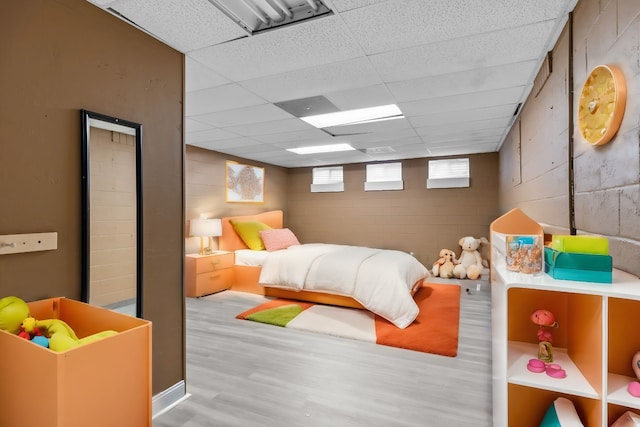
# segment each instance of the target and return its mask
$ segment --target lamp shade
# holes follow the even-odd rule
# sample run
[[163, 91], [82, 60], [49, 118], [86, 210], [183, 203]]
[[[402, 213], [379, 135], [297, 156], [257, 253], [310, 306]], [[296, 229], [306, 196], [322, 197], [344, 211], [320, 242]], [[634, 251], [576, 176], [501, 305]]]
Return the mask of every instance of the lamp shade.
[[222, 234], [221, 221], [220, 219], [192, 219], [190, 222], [190, 236], [202, 237], [219, 236]]

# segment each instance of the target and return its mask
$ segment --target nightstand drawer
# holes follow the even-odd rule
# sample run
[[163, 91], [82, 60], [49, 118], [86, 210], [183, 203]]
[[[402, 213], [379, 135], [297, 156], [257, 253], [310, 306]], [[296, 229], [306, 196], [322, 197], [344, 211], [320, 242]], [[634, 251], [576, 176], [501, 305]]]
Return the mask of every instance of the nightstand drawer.
[[235, 255], [231, 252], [224, 252], [220, 251], [208, 255], [188, 254], [186, 257], [185, 267], [186, 273], [185, 281], [186, 291], [186, 296], [191, 297], [197, 297], [221, 291], [230, 288], [233, 280], [232, 276], [234, 259]]
[[222, 253], [203, 257], [195, 259], [195, 273], [200, 274], [210, 272], [221, 269], [229, 268], [232, 267], [234, 260], [234, 253]]
[[213, 293], [230, 288], [232, 277], [232, 269], [223, 269], [221, 270], [197, 275], [195, 282], [195, 294], [199, 296]]

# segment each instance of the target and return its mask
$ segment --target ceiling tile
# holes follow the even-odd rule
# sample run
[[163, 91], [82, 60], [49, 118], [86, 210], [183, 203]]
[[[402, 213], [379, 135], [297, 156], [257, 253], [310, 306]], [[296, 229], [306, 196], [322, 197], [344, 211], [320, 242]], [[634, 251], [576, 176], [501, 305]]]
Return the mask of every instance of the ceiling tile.
[[370, 161], [373, 159], [364, 153], [358, 150], [353, 150], [349, 151], [328, 153], [312, 154], [313, 158], [321, 160], [328, 164], [339, 164], [358, 163]]
[[484, 108], [472, 109], [438, 113], [420, 116], [415, 116], [408, 119], [414, 127], [418, 128], [428, 126], [454, 124], [483, 120], [496, 119], [496, 118], [510, 120], [514, 115], [517, 104], [508, 104], [506, 105]]
[[318, 19], [263, 33], [231, 43], [217, 45], [191, 52], [191, 56], [215, 71], [234, 81], [242, 81], [306, 68], [364, 56], [363, 52], [343, 26], [342, 22], [336, 16]]
[[193, 116], [225, 110], [245, 107], [255, 105], [263, 104], [265, 101], [249, 91], [235, 84], [230, 84], [219, 86], [187, 93], [185, 97], [185, 112], [187, 116]]
[[343, 19], [367, 54], [373, 54], [472, 35], [525, 25], [532, 23], [551, 19], [563, 10], [564, 4], [556, 0], [541, 0], [533, 2], [526, 0], [489, 0], [479, 1], [457, 0], [431, 0], [427, 2], [420, 0], [397, 0], [389, 1], [347, 11], [341, 14]]
[[246, 36], [248, 34], [234, 23], [219, 10], [206, 0], [119, 0], [108, 5], [133, 22], [169, 45], [182, 52], [187, 52], [214, 44], [220, 43]]
[[254, 136], [254, 139], [267, 143], [275, 144], [296, 141], [304, 142], [305, 143], [300, 145], [309, 145], [307, 141], [316, 141], [319, 143], [329, 141], [331, 140], [331, 136], [320, 130], [312, 127], [311, 129], [299, 131], [291, 132], [268, 134], [258, 135]]
[[186, 133], [202, 131], [207, 130], [211, 130], [211, 126], [205, 124], [192, 119], [188, 117], [186, 117], [184, 121], [185, 127], [185, 131]]
[[392, 83], [388, 84], [390, 91], [400, 102], [462, 94], [524, 85], [531, 81], [538, 68], [538, 61], [527, 61], [519, 63], [496, 67], [492, 67], [424, 78]]
[[543, 53], [547, 51], [545, 46], [548, 42], [548, 35], [553, 26], [553, 20], [499, 31], [458, 38], [438, 43], [433, 43], [407, 49], [393, 51], [371, 56], [370, 60], [385, 82], [390, 82], [456, 72], [530, 60], [536, 60]]
[[264, 146], [264, 145], [250, 138], [238, 137], [228, 138], [217, 142], [215, 146], [219, 149], [224, 149], [226, 153], [230, 150], [238, 150], [247, 147]]
[[192, 115], [192, 119], [217, 127], [228, 127], [256, 123], [266, 122], [276, 120], [283, 120], [291, 117], [291, 115], [272, 104], [263, 104], [234, 109], [225, 110], [201, 115]]
[[522, 99], [525, 92], [525, 86], [515, 86], [513, 87], [493, 90], [474, 92], [436, 98], [431, 98], [399, 103], [399, 106], [404, 115], [408, 117], [438, 113], [442, 112], [489, 107], [513, 103], [518, 100]]
[[492, 126], [488, 128], [482, 127], [477, 124], [468, 123], [463, 126], [458, 126], [452, 131], [449, 125], [449, 132], [445, 128], [427, 127], [416, 129], [416, 132], [422, 137], [423, 141], [433, 143], [439, 141], [470, 140], [474, 138], [484, 137], [489, 138], [500, 138], [508, 127], [500, 127]]
[[406, 128], [393, 131], [387, 131], [372, 133], [365, 133], [343, 137], [347, 138], [360, 146], [364, 146], [364, 143], [374, 146], [383, 145], [389, 145], [394, 141], [414, 137], [417, 135], [416, 131], [412, 128]]
[[308, 97], [376, 85], [382, 83], [379, 77], [366, 58], [358, 58], [350, 60], [293, 71], [271, 76], [244, 81], [241, 83], [243, 87], [271, 102], [277, 102]]
[[[497, 150], [497, 144], [493, 143], [486, 143], [484, 144], [480, 144], [468, 146], [469, 147], [463, 146], [450, 147], [430, 148], [429, 150], [432, 156], [459, 156], [464, 155], [485, 153], [489, 152], [493, 152]], [[473, 178], [471, 178], [472, 184], [473, 186]]]
[[208, 130], [185, 133], [185, 141], [190, 144], [192, 143], [205, 142], [228, 139], [231, 138], [236, 138], [238, 136], [220, 129], [210, 129]]
[[236, 126], [227, 127], [226, 130], [235, 134], [246, 136], [256, 136], [278, 134], [290, 132], [316, 130], [312, 126], [303, 121], [296, 118], [289, 118], [289, 119], [252, 123]]
[[331, 0], [332, 3], [338, 11], [343, 12], [349, 10], [358, 8], [372, 5], [374, 4], [383, 2], [388, 0]]
[[385, 147], [389, 147], [392, 149], [397, 150], [402, 149], [404, 152], [405, 147], [409, 145], [413, 145], [418, 144], [424, 145], [424, 144], [421, 138], [417, 136], [415, 136], [408, 138], [400, 138], [392, 140], [381, 142], [373, 142], [369, 141], [365, 142], [351, 140], [350, 143], [353, 147], [361, 150], [374, 148]]
[[187, 55], [185, 62], [185, 91], [190, 92], [198, 90], [222, 85], [230, 83], [230, 81], [216, 73], [212, 70], [201, 64]]
[[374, 106], [393, 104], [395, 100], [385, 85], [379, 83], [378, 85], [361, 87], [354, 89], [328, 93], [325, 94], [325, 97], [341, 110], [346, 110], [362, 108]]

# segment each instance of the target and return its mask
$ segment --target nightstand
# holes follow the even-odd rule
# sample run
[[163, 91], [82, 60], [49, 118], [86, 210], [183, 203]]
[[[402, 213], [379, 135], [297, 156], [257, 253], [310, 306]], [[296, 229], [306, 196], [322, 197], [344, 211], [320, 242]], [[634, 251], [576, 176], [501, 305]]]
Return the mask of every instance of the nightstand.
[[205, 255], [193, 254], [186, 255], [186, 260], [185, 264], [186, 272], [186, 297], [198, 297], [229, 289], [232, 282], [232, 268], [234, 261], [234, 254], [231, 252], [217, 251], [213, 253]]

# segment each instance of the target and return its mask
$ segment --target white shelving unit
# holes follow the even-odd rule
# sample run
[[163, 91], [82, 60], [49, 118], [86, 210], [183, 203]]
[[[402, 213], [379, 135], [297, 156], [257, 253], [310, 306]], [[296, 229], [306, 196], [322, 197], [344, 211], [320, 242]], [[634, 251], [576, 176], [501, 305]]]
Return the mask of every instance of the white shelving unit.
[[[640, 319], [640, 278], [622, 271], [613, 270], [613, 283], [605, 284], [554, 279], [547, 274], [529, 275], [506, 270], [505, 256], [505, 234], [542, 234], [542, 227], [515, 209], [506, 220], [497, 219], [491, 227], [492, 253], [491, 279], [492, 287], [493, 360], [493, 423], [497, 426], [537, 427], [550, 404], [559, 396], [566, 397], [572, 401], [584, 424], [590, 427], [608, 426], [628, 409], [640, 413], [640, 399], [627, 393], [627, 385], [636, 379], [630, 364], [634, 353], [640, 350], [640, 334], [632, 333]], [[533, 310], [545, 307], [554, 313], [560, 327], [552, 331], [554, 338], [554, 361], [567, 372], [566, 378], [560, 379], [550, 377], [545, 373], [531, 373], [526, 367], [529, 360], [538, 356], [537, 326], [528, 319]]]

